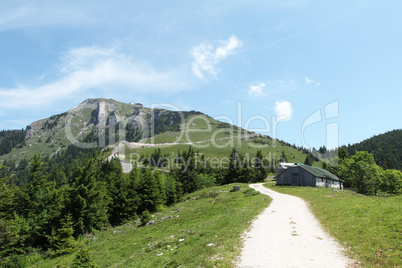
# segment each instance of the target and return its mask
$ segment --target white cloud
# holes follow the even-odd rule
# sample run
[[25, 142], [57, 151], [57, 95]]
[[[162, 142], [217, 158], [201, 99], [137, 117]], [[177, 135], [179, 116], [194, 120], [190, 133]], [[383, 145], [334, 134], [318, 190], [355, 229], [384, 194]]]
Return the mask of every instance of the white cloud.
[[317, 81], [316, 83], [315, 81], [310, 79], [307, 77], [305, 77], [305, 82], [306, 80], [307, 85], [314, 84], [316, 86], [320, 86], [321, 84], [321, 83]]
[[267, 95], [263, 92], [263, 88], [267, 85], [265, 83], [261, 83], [257, 85], [251, 85], [249, 89], [248, 93], [250, 96], [254, 96], [258, 97]]
[[129, 56], [125, 54], [119, 53], [113, 48], [84, 47], [70, 49], [63, 56], [58, 79], [39, 86], [34, 87], [19, 85], [17, 87], [9, 89], [0, 88], [0, 108], [14, 108], [38, 107], [51, 101], [56, 101], [74, 95], [81, 94], [87, 90], [92, 89], [98, 90], [104, 88], [112, 88], [121, 92], [129, 90], [138, 92], [139, 91], [145, 92], [150, 90], [159, 92], [176, 91], [184, 87], [179, 72], [173, 71], [166, 72], [154, 70], [148, 63], [134, 60]]
[[275, 103], [275, 112], [278, 118], [281, 117], [283, 117], [282, 121], [287, 121], [291, 119], [293, 113], [293, 109], [291, 103], [287, 101], [281, 101]]
[[192, 65], [192, 71], [194, 75], [201, 79], [205, 79], [205, 75], [211, 75], [215, 77], [219, 71], [215, 68], [219, 63], [233, 53], [236, 48], [240, 48], [243, 44], [243, 42], [233, 35], [230, 39], [225, 41], [221, 41], [221, 46], [216, 47], [210, 43], [203, 43], [197, 46], [191, 50], [191, 54], [193, 58]]
[[91, 13], [95, 13], [91, 9], [97, 8], [96, 5], [83, 4], [78, 2], [74, 3], [71, 1], [66, 2], [58, 1], [57, 3], [53, 1], [27, 1], [23, 2], [19, 1], [3, 1], [0, 5], [0, 31], [5, 30], [26, 27], [39, 26], [64, 26], [81, 25], [91, 23], [93, 16], [91, 18]]
[[307, 84], [315, 83], [314, 82], [314, 80], [311, 80], [307, 77], [305, 77], [305, 80]]

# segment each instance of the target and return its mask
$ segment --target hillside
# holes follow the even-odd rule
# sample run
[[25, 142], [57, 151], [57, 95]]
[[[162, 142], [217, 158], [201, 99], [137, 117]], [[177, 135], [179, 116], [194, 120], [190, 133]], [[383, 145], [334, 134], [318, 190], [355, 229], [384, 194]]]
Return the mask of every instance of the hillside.
[[402, 129], [398, 129], [374, 136], [359, 143], [354, 144], [346, 146], [349, 155], [354, 155], [358, 151], [366, 151], [373, 154], [375, 160], [378, 165], [384, 168], [393, 168], [401, 170], [402, 168]]
[[149, 156], [159, 147], [164, 155], [175, 155], [180, 151], [187, 151], [190, 144], [199, 155], [211, 159], [220, 164], [230, 155], [232, 148], [236, 148], [241, 154], [250, 159], [254, 157], [258, 149], [261, 149], [265, 157], [269, 158], [269, 163], [276, 163], [284, 153], [288, 160], [294, 162], [304, 162], [308, 152], [279, 140], [274, 140], [267, 136], [259, 135], [228, 123], [216, 120], [209, 116], [197, 111], [174, 111], [163, 109], [152, 109], [144, 107], [140, 104], [123, 103], [110, 99], [88, 99], [69, 111], [34, 122], [26, 127], [25, 131], [20, 130], [12, 131], [3, 131], [0, 136], [0, 162], [9, 168], [9, 173], [15, 173], [20, 169], [24, 169], [35, 154], [39, 153], [44, 157], [53, 158], [61, 156], [71, 145], [80, 150], [98, 148], [105, 148], [106, 154], [120, 157], [123, 163], [132, 162], [138, 162], [139, 156]]
[[[232, 267], [241, 250], [241, 236], [250, 223], [270, 202], [270, 198], [248, 188], [248, 184], [232, 184], [223, 186], [214, 187], [195, 192], [186, 197], [186, 201], [167, 208], [154, 214], [155, 223], [148, 226], [139, 226], [139, 221], [131, 221], [121, 226], [103, 231], [92, 232], [78, 242], [81, 247], [89, 251], [95, 263], [104, 267], [178, 267], [182, 265], [189, 267]], [[52, 258], [41, 259], [41, 256], [28, 256], [27, 267], [70, 267], [77, 252]], [[235, 192], [230, 192], [234, 185], [239, 186], [241, 191]]]

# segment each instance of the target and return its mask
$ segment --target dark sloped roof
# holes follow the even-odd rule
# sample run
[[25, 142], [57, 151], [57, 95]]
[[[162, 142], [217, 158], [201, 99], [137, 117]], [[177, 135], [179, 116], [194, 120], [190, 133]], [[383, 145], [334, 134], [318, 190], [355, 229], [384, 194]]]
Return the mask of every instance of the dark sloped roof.
[[304, 169], [316, 176], [316, 177], [329, 179], [339, 181], [343, 181], [340, 179], [335, 175], [324, 169], [319, 168], [302, 164], [296, 163], [295, 167], [296, 166], [299, 166]]

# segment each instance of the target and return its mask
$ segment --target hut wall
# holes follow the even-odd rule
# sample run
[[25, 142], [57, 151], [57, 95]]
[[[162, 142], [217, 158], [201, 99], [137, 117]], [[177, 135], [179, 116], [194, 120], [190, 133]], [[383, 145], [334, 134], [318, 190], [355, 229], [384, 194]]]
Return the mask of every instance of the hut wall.
[[316, 177], [312, 174], [308, 172], [300, 167], [291, 167], [277, 177], [277, 185], [285, 185], [304, 186], [308, 186], [315, 187], [316, 185]]
[[328, 179], [322, 178], [316, 178], [316, 186], [319, 187], [327, 187], [338, 188], [338, 189], [343, 187], [339, 185], [341, 182]]

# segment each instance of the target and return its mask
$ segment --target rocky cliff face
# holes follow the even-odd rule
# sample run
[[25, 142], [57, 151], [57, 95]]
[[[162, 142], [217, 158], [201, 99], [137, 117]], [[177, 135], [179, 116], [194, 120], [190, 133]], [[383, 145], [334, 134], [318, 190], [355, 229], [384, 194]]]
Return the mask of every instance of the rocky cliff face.
[[30, 158], [37, 153], [45, 154], [50, 156], [72, 144], [96, 144], [101, 147], [107, 146], [123, 140], [130, 142], [137, 142], [165, 132], [179, 132], [182, 124], [188, 115], [193, 115], [195, 112], [180, 112], [161, 109], [150, 109], [134, 103], [123, 103], [109, 99], [87, 99], [77, 106], [64, 113], [52, 116], [48, 118], [36, 121], [26, 127], [25, 131], [26, 147], [16, 151], [15, 152], [19, 159]]

